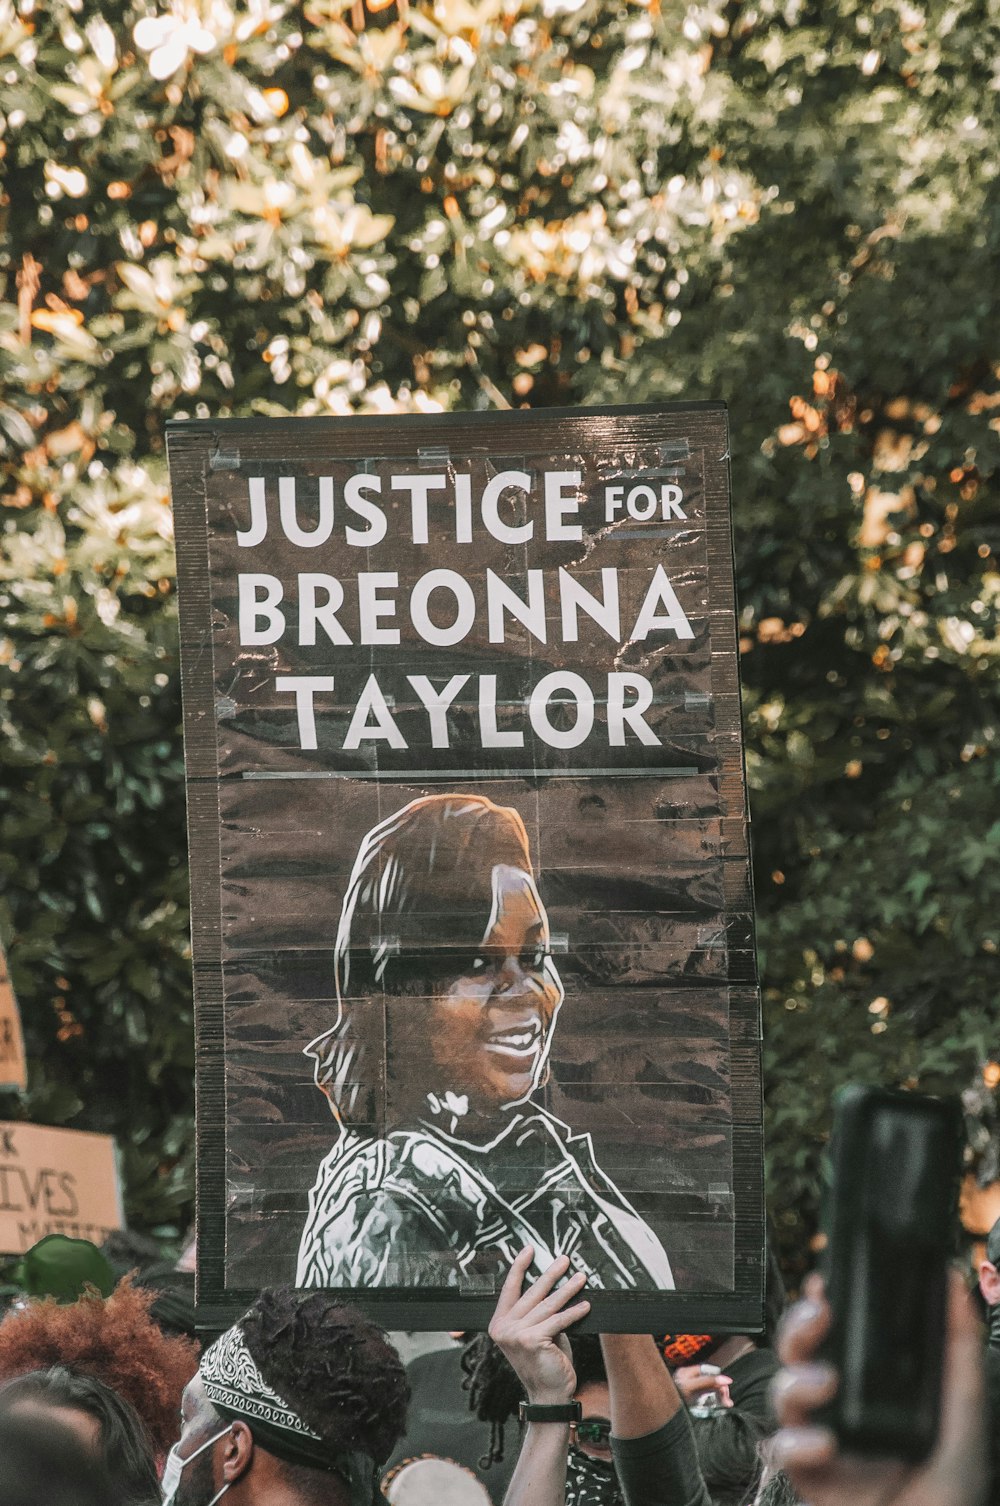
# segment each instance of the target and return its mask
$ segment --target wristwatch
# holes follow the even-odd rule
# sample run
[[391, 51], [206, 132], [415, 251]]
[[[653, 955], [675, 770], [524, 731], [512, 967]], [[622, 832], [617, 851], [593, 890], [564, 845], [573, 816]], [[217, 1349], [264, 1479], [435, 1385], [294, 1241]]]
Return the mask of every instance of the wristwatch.
[[519, 1420], [523, 1423], [568, 1423], [579, 1422], [582, 1418], [582, 1408], [580, 1402], [575, 1400], [558, 1404], [535, 1404], [521, 1400], [519, 1404]]

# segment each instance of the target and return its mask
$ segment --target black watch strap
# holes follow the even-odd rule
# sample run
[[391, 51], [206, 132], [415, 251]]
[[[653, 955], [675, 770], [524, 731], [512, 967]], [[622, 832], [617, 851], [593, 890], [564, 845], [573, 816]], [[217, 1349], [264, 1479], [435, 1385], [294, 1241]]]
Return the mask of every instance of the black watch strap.
[[582, 1417], [582, 1408], [580, 1402], [576, 1400], [558, 1404], [537, 1404], [521, 1401], [519, 1405], [519, 1418], [522, 1423], [568, 1423], [579, 1422]]

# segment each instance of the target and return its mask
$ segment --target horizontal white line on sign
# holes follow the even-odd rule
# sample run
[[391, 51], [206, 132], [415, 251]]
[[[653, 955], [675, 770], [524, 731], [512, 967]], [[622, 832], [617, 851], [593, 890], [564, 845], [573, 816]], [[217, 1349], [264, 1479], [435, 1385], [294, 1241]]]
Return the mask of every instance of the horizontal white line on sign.
[[503, 779], [556, 777], [579, 778], [599, 777], [654, 778], [691, 777], [700, 773], [696, 767], [679, 767], [670, 769], [630, 768], [539, 769], [533, 768], [515, 769], [434, 770], [406, 769], [381, 771], [359, 770], [332, 771], [322, 770], [294, 771], [243, 771], [240, 778], [249, 780], [303, 779], [307, 780], [328, 779], [387, 780], [406, 783], [416, 780], [432, 780], [453, 781], [457, 779], [494, 780]]

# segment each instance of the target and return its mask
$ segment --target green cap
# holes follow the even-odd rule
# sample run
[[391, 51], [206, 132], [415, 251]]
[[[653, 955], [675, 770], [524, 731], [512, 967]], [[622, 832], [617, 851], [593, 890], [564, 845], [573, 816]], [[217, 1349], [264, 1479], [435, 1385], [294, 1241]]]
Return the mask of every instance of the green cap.
[[52, 1296], [62, 1303], [71, 1303], [79, 1298], [87, 1285], [93, 1286], [106, 1298], [116, 1287], [116, 1278], [110, 1265], [97, 1246], [90, 1241], [54, 1234], [43, 1237], [29, 1250], [14, 1269], [14, 1278], [26, 1294], [39, 1297]]

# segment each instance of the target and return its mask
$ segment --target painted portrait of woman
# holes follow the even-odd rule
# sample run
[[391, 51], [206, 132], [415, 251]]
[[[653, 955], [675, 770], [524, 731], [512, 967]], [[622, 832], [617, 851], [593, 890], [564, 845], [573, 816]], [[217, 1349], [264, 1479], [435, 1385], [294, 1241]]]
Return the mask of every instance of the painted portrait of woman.
[[481, 796], [449, 793], [416, 799], [372, 829], [361, 844], [343, 902], [334, 955], [338, 1011], [335, 1024], [306, 1047], [337, 1124], [336, 1140], [318, 1169], [298, 1253], [298, 1286], [452, 1286], [505, 1273], [518, 1248], [534, 1245], [536, 1274], [562, 1253], [599, 1289], [661, 1291], [674, 1287], [669, 1259], [655, 1234], [598, 1166], [589, 1134], [576, 1134], [537, 1101], [548, 1074], [548, 1058], [565, 991], [551, 955], [548, 919], [535, 881], [525, 826], [518, 812]]

